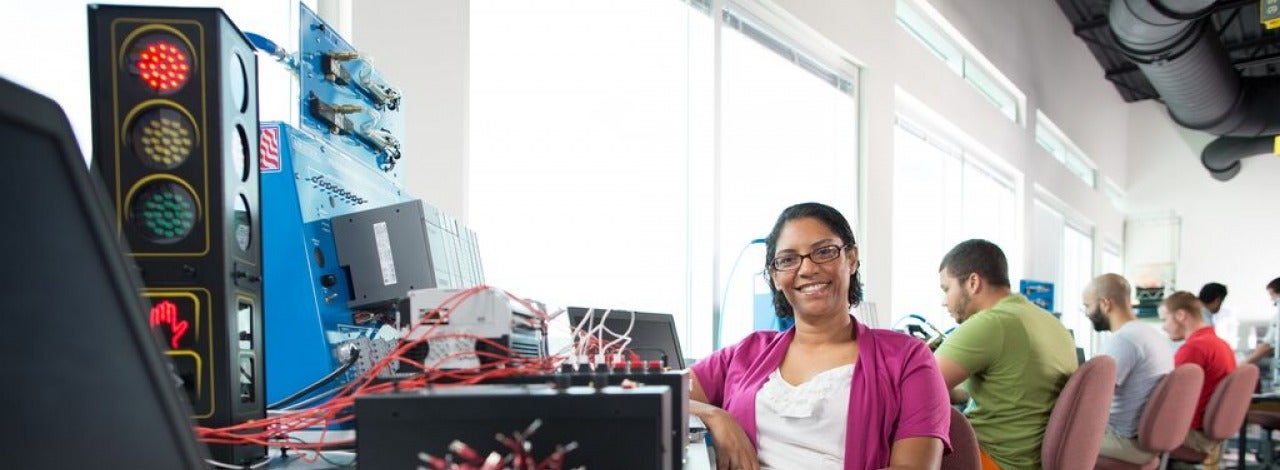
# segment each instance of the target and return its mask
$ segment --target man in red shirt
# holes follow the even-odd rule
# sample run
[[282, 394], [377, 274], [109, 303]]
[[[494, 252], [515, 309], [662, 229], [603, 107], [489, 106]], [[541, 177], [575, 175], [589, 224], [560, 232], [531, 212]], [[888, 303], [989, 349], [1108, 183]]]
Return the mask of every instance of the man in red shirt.
[[1191, 363], [1200, 366], [1204, 372], [1204, 382], [1184, 445], [1209, 455], [1204, 463], [1206, 468], [1216, 468], [1220, 455], [1220, 442], [1208, 439], [1201, 430], [1204, 410], [1209, 399], [1218, 385], [1225, 377], [1236, 369], [1236, 357], [1231, 347], [1216, 335], [1214, 328], [1206, 323], [1202, 315], [1202, 304], [1196, 296], [1186, 291], [1179, 291], [1164, 299], [1159, 308], [1159, 315], [1166, 333], [1174, 340], [1187, 340], [1176, 352], [1174, 360], [1175, 366]]

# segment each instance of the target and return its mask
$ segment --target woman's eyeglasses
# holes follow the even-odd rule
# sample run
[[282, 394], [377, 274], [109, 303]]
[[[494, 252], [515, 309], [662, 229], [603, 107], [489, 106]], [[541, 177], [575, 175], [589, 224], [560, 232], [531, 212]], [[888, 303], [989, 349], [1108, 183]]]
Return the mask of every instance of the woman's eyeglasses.
[[849, 246], [833, 245], [828, 245], [816, 249], [809, 253], [804, 255], [791, 253], [776, 256], [769, 265], [774, 271], [792, 271], [798, 269], [806, 257], [816, 264], [823, 264], [834, 260], [840, 257], [844, 249]]

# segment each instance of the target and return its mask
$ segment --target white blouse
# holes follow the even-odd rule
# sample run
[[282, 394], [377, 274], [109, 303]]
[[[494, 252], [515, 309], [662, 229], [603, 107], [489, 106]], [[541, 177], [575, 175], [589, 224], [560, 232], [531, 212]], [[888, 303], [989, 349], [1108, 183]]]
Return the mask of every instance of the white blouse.
[[854, 367], [847, 365], [824, 371], [799, 386], [793, 386], [782, 378], [778, 369], [773, 372], [756, 396], [756, 418], [758, 455], [762, 468], [819, 470], [826, 469], [842, 470], [845, 447], [846, 427], [851, 379]]

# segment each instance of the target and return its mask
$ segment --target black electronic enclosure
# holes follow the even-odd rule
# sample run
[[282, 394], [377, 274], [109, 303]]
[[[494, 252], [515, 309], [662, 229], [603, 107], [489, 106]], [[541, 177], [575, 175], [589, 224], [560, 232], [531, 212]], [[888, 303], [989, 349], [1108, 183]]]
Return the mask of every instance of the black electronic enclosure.
[[566, 454], [563, 468], [624, 469], [673, 469], [667, 432], [672, 395], [668, 387], [644, 386], [631, 389], [578, 387], [561, 390], [540, 386], [478, 385], [369, 396], [357, 398], [356, 405], [359, 465], [361, 470], [404, 469], [421, 465], [418, 454], [423, 452], [436, 456], [446, 455], [453, 440], [460, 440], [485, 456], [494, 451], [504, 454], [509, 452], [494, 438], [497, 433], [508, 435], [526, 428], [535, 420], [541, 419], [542, 425], [531, 438], [533, 455], [540, 460], [551, 454], [556, 446], [577, 442], [578, 448]]
[[149, 335], [139, 283], [111, 229], [103, 190], [89, 174], [64, 112], [53, 101], [0, 78], [0, 170], [0, 198], [7, 201], [5, 229], [0, 230], [0, 253], [7, 265], [0, 273], [0, 284], [7, 326], [0, 329], [0, 357], [4, 358], [6, 380], [0, 391], [0, 406], [7, 412], [0, 424], [0, 455], [6, 468], [78, 469], [111, 468], [172, 470], [204, 468], [204, 449], [195, 439], [188, 406], [180, 398], [155, 339]]
[[439, 209], [418, 199], [331, 218], [339, 264], [347, 271], [352, 297], [347, 304], [352, 308], [367, 308], [384, 306], [406, 297], [409, 291], [432, 288], [467, 288], [482, 284], [484, 280], [475, 234]]
[[522, 375], [501, 377], [485, 381], [492, 384], [550, 384], [560, 386], [587, 386], [604, 385], [617, 386], [628, 380], [643, 385], [669, 387], [672, 392], [672, 405], [670, 411], [671, 429], [670, 427], [672, 468], [683, 468], [686, 456], [689, 439], [689, 425], [688, 402], [691, 384], [689, 376], [690, 371], [686, 369], [662, 372], [628, 371], [612, 371], [608, 373], [578, 372], [570, 372], [541, 375]]

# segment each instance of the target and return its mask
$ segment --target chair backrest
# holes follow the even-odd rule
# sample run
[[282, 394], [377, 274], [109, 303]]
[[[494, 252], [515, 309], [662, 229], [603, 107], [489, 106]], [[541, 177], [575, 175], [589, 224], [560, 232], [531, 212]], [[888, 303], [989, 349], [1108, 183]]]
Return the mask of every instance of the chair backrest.
[[1042, 446], [1042, 467], [1047, 470], [1087, 470], [1093, 467], [1094, 459], [1080, 457], [1098, 455], [1114, 392], [1116, 371], [1115, 361], [1110, 356], [1100, 355], [1084, 363], [1069, 379], [1059, 395], [1049, 419]]
[[941, 464], [942, 470], [981, 470], [981, 464], [980, 449], [975, 432], [968, 420], [960, 411], [952, 406], [949, 434], [952, 452], [943, 457]]
[[1169, 452], [1178, 447], [1183, 443], [1194, 414], [1196, 404], [1204, 379], [1203, 369], [1194, 364], [1183, 364], [1161, 379], [1149, 396], [1142, 410], [1138, 430], [1139, 445], [1150, 452], [1157, 453]]
[[1235, 434], [1240, 429], [1252, 400], [1252, 395], [1259, 378], [1259, 371], [1256, 365], [1248, 364], [1238, 368], [1223, 379], [1216, 387], [1205, 407], [1203, 418], [1203, 432], [1209, 438], [1215, 440], [1223, 440]]

